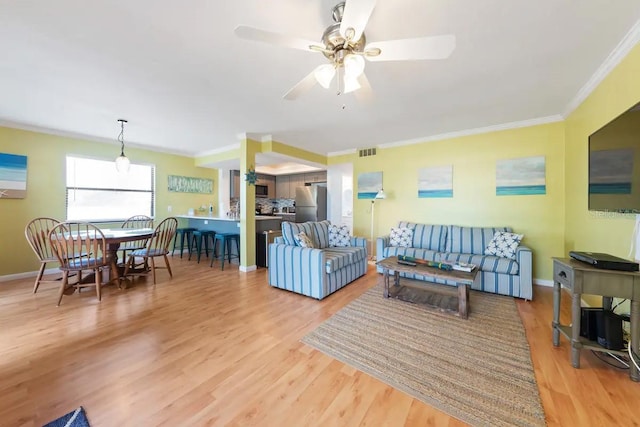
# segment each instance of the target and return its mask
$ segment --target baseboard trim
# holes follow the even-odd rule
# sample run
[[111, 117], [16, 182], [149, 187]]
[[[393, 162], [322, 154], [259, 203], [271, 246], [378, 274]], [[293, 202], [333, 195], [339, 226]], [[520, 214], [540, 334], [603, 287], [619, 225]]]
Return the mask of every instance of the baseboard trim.
[[258, 270], [256, 265], [248, 266], [242, 266], [242, 264], [239, 268], [239, 271], [244, 272], [249, 272]]
[[534, 286], [535, 285], [547, 287], [553, 287], [553, 281], [551, 280], [539, 279], [535, 279], [534, 277], [533, 282]]
[[[38, 271], [29, 271], [31, 272], [26, 272], [0, 276], [0, 282], [5, 282], [33, 277], [37, 277]], [[44, 273], [45, 275], [58, 273], [61, 271], [57, 268], [53, 268], [51, 269], [46, 269]]]

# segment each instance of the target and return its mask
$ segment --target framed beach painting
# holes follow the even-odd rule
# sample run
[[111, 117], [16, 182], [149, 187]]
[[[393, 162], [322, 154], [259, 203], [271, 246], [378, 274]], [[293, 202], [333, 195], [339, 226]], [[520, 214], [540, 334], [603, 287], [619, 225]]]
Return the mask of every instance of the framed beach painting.
[[502, 160], [498, 160], [496, 170], [496, 195], [500, 196], [515, 195], [541, 195], [546, 194], [545, 161], [545, 156], [530, 157]]
[[0, 153], [0, 198], [26, 198], [27, 171], [27, 157], [22, 155], [17, 155]]
[[172, 175], [168, 175], [168, 191], [173, 192], [193, 193], [208, 194], [213, 193], [213, 180], [211, 179], [191, 177]]
[[363, 173], [359, 174], [357, 182], [358, 186], [358, 191], [357, 195], [358, 199], [374, 199], [376, 195], [382, 188], [382, 171], [378, 172], [371, 172]]
[[445, 166], [437, 166], [418, 169], [418, 198], [449, 198], [453, 197], [453, 182], [452, 178], [453, 168], [452, 164]]

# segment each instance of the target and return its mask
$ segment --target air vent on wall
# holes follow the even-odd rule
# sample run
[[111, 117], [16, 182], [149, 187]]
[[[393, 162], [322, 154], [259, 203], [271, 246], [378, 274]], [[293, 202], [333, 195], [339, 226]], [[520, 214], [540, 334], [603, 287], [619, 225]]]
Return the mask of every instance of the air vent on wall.
[[359, 157], [363, 157], [374, 156], [376, 155], [376, 148], [369, 148], [365, 149], [360, 149], [359, 152]]

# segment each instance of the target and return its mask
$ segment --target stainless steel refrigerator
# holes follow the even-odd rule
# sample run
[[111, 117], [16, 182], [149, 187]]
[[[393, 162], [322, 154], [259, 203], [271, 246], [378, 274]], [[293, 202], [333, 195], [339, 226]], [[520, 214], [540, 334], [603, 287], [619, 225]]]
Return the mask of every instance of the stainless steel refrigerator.
[[327, 220], [327, 186], [315, 185], [296, 187], [295, 210], [296, 208], [296, 222], [317, 221]]

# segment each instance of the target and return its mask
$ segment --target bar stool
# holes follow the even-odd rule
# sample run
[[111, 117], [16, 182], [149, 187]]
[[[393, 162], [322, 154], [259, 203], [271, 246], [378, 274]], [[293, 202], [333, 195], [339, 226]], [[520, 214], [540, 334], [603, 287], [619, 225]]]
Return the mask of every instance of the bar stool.
[[[211, 244], [212, 258], [214, 253], [215, 245], [215, 240], [216, 232], [212, 230], [196, 230], [192, 232], [192, 241], [195, 245], [195, 248], [197, 252], [197, 262], [200, 262], [202, 247], [204, 242], [205, 253], [208, 258], [209, 246], [209, 240], [211, 240]], [[189, 261], [191, 258], [192, 250], [189, 250]], [[190, 245], [190, 249], [192, 249], [191, 244]]]
[[191, 253], [191, 236], [193, 232], [197, 230], [196, 228], [188, 227], [181, 228], [177, 228], [176, 233], [174, 237], [172, 255], [176, 248], [176, 243], [179, 235], [180, 237], [180, 258], [182, 258], [184, 247], [185, 249], [185, 240], [186, 240], [188, 252]]
[[[224, 270], [225, 253], [228, 258], [228, 262], [231, 263], [231, 258], [235, 258], [239, 259], [239, 253], [240, 235], [236, 233], [216, 233], [214, 241], [214, 254], [211, 259], [210, 267], [213, 267], [214, 260], [218, 258], [216, 242], [220, 242], [220, 246], [222, 250], [221, 261], [221, 269]], [[232, 254], [232, 250], [231, 243], [233, 240], [236, 243], [237, 255]]]

